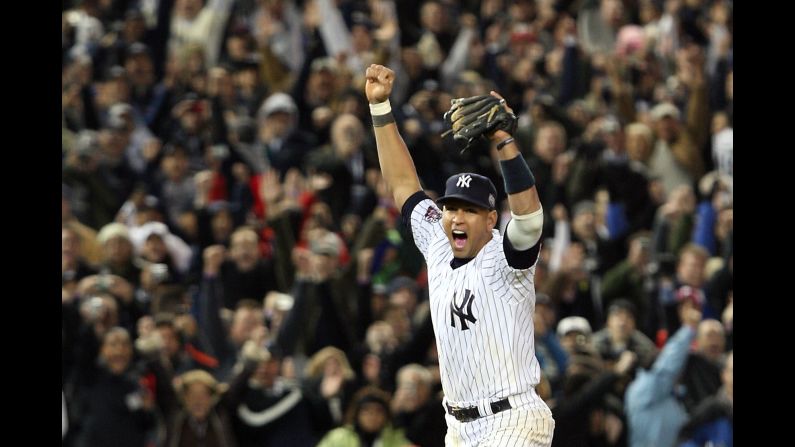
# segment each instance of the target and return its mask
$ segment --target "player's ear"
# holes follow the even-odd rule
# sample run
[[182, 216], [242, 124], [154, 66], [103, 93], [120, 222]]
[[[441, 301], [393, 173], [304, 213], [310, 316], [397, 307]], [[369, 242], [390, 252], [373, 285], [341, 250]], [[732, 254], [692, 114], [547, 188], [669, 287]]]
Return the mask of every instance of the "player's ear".
[[497, 223], [497, 214], [496, 210], [490, 210], [487, 216], [487, 225], [489, 232], [494, 229]]

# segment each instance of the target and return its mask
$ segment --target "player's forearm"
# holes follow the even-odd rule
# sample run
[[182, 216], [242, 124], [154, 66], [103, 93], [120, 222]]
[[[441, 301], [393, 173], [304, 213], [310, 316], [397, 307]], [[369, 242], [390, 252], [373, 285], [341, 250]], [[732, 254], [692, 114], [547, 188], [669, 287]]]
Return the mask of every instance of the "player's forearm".
[[394, 71], [381, 65], [373, 64], [367, 68], [365, 75], [366, 79], [365, 90], [369, 105], [377, 146], [379, 161], [383, 176], [394, 197], [396, 206], [400, 209], [409, 197], [421, 189], [413, 161], [404, 142], [397, 129], [389, 100], [395, 78]]
[[506, 231], [506, 236], [517, 250], [527, 250], [536, 244], [541, 236], [543, 225], [543, 212], [535, 185], [535, 180], [512, 137], [504, 131], [498, 131], [492, 137], [492, 142], [496, 145], [508, 200], [512, 215], [512, 219], [508, 224]]
[[373, 126], [376, 139], [378, 156], [382, 174], [395, 199], [396, 206], [400, 209], [405, 201], [410, 195], [422, 189], [420, 184], [413, 161], [406, 145], [399, 133], [396, 124], [392, 122], [381, 126]]
[[[537, 211], [542, 207], [539, 199], [532, 174], [527, 166], [516, 166], [517, 158], [522, 156], [515, 141], [511, 141], [497, 150], [508, 198], [509, 206], [512, 212], [517, 215], [526, 215]], [[498, 131], [491, 139], [493, 145], [498, 145], [503, 142], [508, 138], [512, 138], [507, 133]], [[505, 171], [507, 167], [517, 167], [509, 172]], [[519, 176], [517, 184], [513, 179]], [[522, 188], [529, 184], [533, 185], [526, 188]], [[514, 184], [519, 186], [512, 187]], [[522, 171], [526, 168], [526, 172]]]

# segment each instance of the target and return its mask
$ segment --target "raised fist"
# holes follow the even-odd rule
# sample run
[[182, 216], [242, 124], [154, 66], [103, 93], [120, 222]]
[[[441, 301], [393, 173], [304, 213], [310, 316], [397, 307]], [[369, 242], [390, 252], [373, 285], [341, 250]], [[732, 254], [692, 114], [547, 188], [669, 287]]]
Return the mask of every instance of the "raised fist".
[[394, 71], [382, 65], [372, 64], [366, 70], [366, 84], [365, 88], [368, 101], [372, 104], [380, 103], [386, 101], [389, 97], [391, 93], [395, 76]]

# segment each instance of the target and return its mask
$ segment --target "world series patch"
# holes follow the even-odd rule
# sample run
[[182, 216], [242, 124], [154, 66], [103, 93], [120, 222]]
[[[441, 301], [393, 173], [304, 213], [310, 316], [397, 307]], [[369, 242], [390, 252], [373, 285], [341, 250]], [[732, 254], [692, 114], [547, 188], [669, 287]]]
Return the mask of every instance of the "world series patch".
[[442, 217], [442, 214], [440, 210], [439, 211], [436, 207], [430, 206], [427, 210], [424, 217], [425, 220], [431, 223], [435, 223], [439, 221]]

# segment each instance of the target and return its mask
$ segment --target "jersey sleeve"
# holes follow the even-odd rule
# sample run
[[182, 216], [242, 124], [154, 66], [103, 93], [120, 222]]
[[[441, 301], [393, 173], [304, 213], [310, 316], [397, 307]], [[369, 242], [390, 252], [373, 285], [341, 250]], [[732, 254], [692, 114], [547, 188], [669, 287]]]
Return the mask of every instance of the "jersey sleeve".
[[527, 250], [519, 251], [514, 248], [507, 237], [502, 238], [502, 250], [505, 257], [498, 257], [495, 269], [496, 275], [492, 284], [495, 289], [495, 294], [503, 299], [521, 303], [534, 295], [534, 282], [535, 266], [538, 259], [541, 246], [540, 240], [532, 247]]
[[522, 270], [531, 268], [538, 261], [541, 245], [541, 238], [531, 247], [526, 250], [518, 250], [514, 247], [506, 233], [503, 237], [503, 248], [508, 265], [513, 269]]
[[441, 222], [442, 212], [424, 191], [418, 191], [408, 198], [404, 204], [401, 213], [404, 222], [408, 227], [416, 246], [427, 260], [428, 249], [432, 242], [444, 236], [444, 231]]

